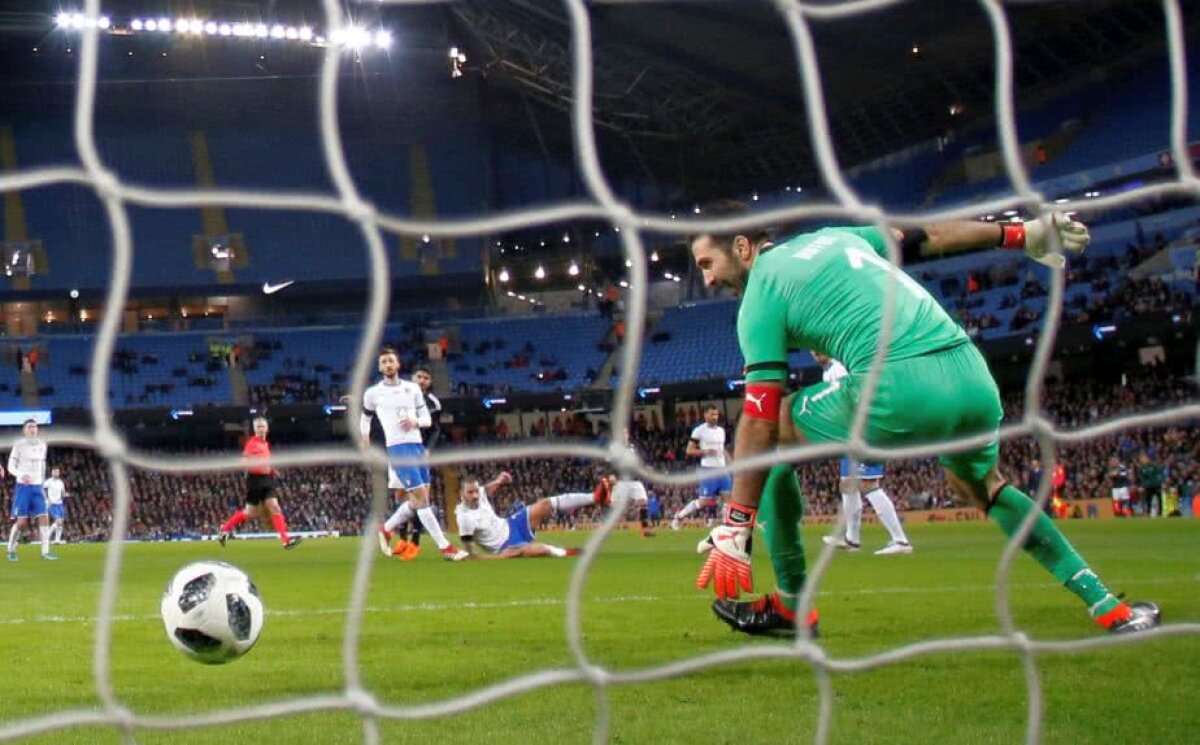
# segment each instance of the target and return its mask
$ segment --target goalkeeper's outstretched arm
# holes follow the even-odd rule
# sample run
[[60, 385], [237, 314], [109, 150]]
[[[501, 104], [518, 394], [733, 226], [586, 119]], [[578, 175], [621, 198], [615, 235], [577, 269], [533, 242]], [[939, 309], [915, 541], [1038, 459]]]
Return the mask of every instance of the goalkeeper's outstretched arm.
[[[1032, 259], [1048, 266], [1060, 268], [1065, 265], [1064, 254], [1057, 251], [1059, 247], [1065, 253], [1082, 253], [1091, 239], [1086, 226], [1060, 212], [1055, 212], [1046, 218], [1040, 218], [1023, 223], [989, 223], [973, 221], [949, 221], [909, 230], [893, 230], [893, 237], [899, 245], [906, 264], [916, 258], [937, 256], [964, 251], [991, 248], [1022, 250]], [[1058, 234], [1058, 247], [1052, 244], [1051, 234]]]

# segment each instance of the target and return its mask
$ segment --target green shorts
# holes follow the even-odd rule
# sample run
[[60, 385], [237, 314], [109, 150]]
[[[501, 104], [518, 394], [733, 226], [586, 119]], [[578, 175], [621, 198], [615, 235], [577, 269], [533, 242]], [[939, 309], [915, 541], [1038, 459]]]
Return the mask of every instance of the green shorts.
[[[908, 359], [888, 362], [881, 374], [866, 423], [866, 438], [869, 445], [883, 447], [907, 446], [948, 440], [998, 431], [1003, 415], [998, 389], [983, 357], [973, 343]], [[840, 380], [813, 385], [796, 393], [790, 410], [794, 424], [807, 440], [813, 442], [841, 442], [847, 440], [865, 375], [854, 373]], [[969, 482], [980, 482], [998, 461], [999, 441], [995, 438], [985, 446], [940, 457], [940, 462], [955, 475]]]

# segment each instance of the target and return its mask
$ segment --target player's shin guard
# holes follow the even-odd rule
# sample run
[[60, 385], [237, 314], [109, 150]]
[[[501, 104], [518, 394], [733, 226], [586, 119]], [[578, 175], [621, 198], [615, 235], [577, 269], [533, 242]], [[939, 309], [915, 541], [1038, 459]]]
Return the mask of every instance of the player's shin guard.
[[408, 501], [404, 501], [384, 523], [384, 528], [390, 533], [394, 533], [399, 526], [409, 521], [414, 515], [414, 510], [412, 506]]
[[806, 580], [806, 562], [800, 528], [804, 512], [804, 505], [800, 487], [793, 468], [788, 464], [780, 464], [772, 467], [766, 480], [758, 513], [758, 519], [764, 530], [765, 540], [776, 579], [780, 599], [786, 608], [793, 612]]
[[568, 493], [550, 497], [548, 499], [555, 514], [565, 514], [573, 511], [581, 507], [599, 503], [600, 497], [591, 493], [584, 493]]
[[899, 543], [908, 543], [908, 539], [903, 528], [894, 504], [888, 495], [881, 488], [876, 488], [865, 495], [866, 500], [870, 503], [878, 518], [888, 532], [892, 541]]
[[287, 529], [286, 523], [286, 519], [282, 512], [271, 513], [271, 520], [273, 528], [278, 534], [282, 543], [286, 544], [290, 539]]
[[246, 520], [246, 516], [244, 510], [238, 510], [224, 523], [222, 525], [220, 529], [222, 533], [231, 533], [235, 528]]
[[1092, 616], [1102, 623], [1115, 612], [1120, 616], [1122, 607], [1127, 611], [1127, 606], [1114, 596], [1099, 578], [1088, 567], [1085, 561], [1046, 515], [1040, 511], [1029, 497], [1011, 485], [1005, 485], [995, 496], [988, 513], [1009, 537], [1015, 533], [1030, 511], [1037, 511], [1038, 515], [1024, 546], [1024, 550], [1086, 604]]
[[860, 491], [856, 490], [842, 492], [841, 496], [846, 525], [844, 534], [847, 541], [853, 544], [861, 544], [862, 503]]
[[697, 513], [700, 509], [700, 503], [698, 499], [694, 499], [690, 501], [676, 514], [674, 519], [679, 520], [685, 519], [693, 514]]
[[431, 507], [427, 506], [416, 510], [416, 514], [422, 525], [440, 550], [445, 548], [450, 545], [444, 534], [438, 521], [436, 515]]

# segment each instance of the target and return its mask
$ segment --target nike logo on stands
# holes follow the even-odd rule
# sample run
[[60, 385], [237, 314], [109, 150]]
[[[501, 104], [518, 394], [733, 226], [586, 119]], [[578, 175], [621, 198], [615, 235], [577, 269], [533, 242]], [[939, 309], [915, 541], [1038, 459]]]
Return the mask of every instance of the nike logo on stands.
[[277, 284], [272, 284], [265, 282], [262, 287], [262, 293], [269, 295], [279, 291], [295, 283], [294, 280], [288, 280]]

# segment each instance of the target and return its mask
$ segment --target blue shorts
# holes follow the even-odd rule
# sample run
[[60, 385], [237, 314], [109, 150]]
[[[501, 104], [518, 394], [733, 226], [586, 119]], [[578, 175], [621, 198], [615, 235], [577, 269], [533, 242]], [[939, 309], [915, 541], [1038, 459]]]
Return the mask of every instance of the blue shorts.
[[12, 512], [12, 518], [33, 517], [47, 514], [43, 489], [42, 485], [26, 484], [17, 483], [14, 490]]
[[57, 504], [52, 504], [48, 505], [48, 511], [49, 517], [53, 520], [65, 520], [66, 516], [66, 508], [64, 503]]
[[[701, 500], [714, 500], [721, 494], [726, 494], [731, 493], [733, 482], [731, 475], [727, 473], [716, 475], [706, 478], [699, 482], [698, 486], [697, 497]], [[702, 473], [707, 469], [701, 468]]]
[[881, 464], [877, 465], [873, 465], [861, 462], [857, 463], [857, 473], [851, 473], [851, 459], [842, 457], [840, 465], [840, 474], [841, 478], [852, 478], [856, 476], [860, 479], [878, 479], [884, 476], [885, 467]]
[[527, 508], [523, 505], [507, 518], [509, 529], [509, 537], [499, 550], [520, 547], [534, 542], [534, 534], [529, 522]]
[[[407, 492], [430, 484], [430, 472], [428, 466], [412, 465], [401, 465], [389, 464], [390, 477], [389, 488], [402, 488]], [[389, 457], [394, 459], [417, 458], [423, 457], [427, 453], [421, 443], [403, 443], [386, 447]]]

